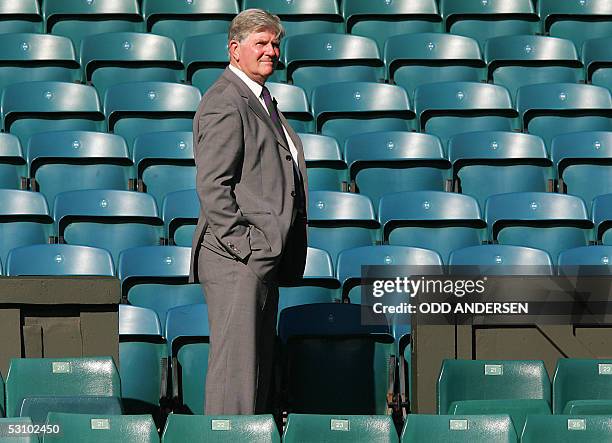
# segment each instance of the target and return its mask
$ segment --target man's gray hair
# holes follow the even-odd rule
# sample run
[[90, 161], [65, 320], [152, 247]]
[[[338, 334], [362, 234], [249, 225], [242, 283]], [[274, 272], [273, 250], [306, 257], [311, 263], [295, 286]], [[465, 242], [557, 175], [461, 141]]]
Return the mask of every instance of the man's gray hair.
[[264, 10], [252, 8], [245, 10], [240, 13], [232, 20], [228, 34], [228, 41], [234, 40], [241, 42], [252, 33], [268, 30], [273, 32], [280, 39], [283, 37], [285, 32], [279, 17]]

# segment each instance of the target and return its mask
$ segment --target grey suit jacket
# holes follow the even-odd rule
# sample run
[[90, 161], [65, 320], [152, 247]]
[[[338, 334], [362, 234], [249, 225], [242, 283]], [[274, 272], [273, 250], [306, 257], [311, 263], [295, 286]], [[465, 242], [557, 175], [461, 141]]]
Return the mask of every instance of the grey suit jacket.
[[[203, 97], [194, 118], [193, 128], [195, 161], [197, 169], [196, 186], [200, 202], [200, 213], [193, 240], [190, 281], [198, 283], [197, 260], [205, 231], [209, 226], [221, 251], [246, 263], [261, 280], [276, 278], [276, 272], [283, 279], [291, 280], [301, 276], [304, 269], [307, 245], [305, 222], [298, 221], [291, 229], [295, 193], [292, 158], [289, 148], [274, 126], [269, 115], [249, 88], [227, 67], [215, 84], [211, 86]], [[301, 141], [281, 113], [281, 119], [298, 152], [298, 164], [307, 190], [306, 166]]]

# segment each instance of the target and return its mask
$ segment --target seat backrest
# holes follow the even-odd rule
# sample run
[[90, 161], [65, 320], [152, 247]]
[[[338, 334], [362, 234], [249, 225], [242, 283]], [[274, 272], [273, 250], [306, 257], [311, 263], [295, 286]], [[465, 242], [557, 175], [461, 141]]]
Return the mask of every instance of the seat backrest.
[[472, 415], [466, 416], [444, 415], [408, 414], [401, 436], [401, 442], [406, 443], [416, 441], [452, 441], [458, 443], [476, 442], [480, 443], [493, 442], [513, 443], [518, 441], [511, 418], [507, 415]]
[[[162, 206], [162, 217], [164, 221], [166, 236], [176, 243], [175, 235], [178, 228], [187, 223], [195, 225], [198, 219], [200, 210], [199, 200], [195, 188], [190, 190], [178, 191], [167, 194], [164, 198]], [[190, 237], [188, 244], [179, 244], [182, 246], [191, 246]]]
[[521, 162], [525, 164], [536, 164], [542, 166], [551, 166], [544, 142], [540, 137], [528, 134], [504, 131], [482, 131], [455, 135], [449, 140], [448, 149], [449, 158], [453, 166], [453, 172], [455, 176], [462, 167], [477, 164], [503, 164], [503, 162]]
[[133, 150], [133, 162], [136, 169], [138, 178], [142, 178], [143, 171], [149, 166], [156, 164], [161, 164], [194, 165], [193, 138], [192, 132], [184, 131], [162, 131], [141, 134], [134, 139]]
[[553, 0], [537, 0], [538, 15], [540, 16], [544, 32], [549, 31], [551, 26], [555, 21], [566, 20], [576, 20], [578, 17], [583, 20], [599, 21], [602, 19], [609, 19], [612, 15], [612, 5], [605, 0], [601, 0], [570, 2], [560, 2]]
[[180, 345], [180, 337], [208, 337], [210, 333], [208, 319], [208, 306], [203, 303], [195, 304], [180, 306], [168, 310], [165, 329], [168, 346], [168, 355], [176, 356]]
[[583, 131], [581, 132], [562, 134], [557, 136], [552, 140], [551, 147], [551, 158], [555, 167], [558, 172], [558, 177], [562, 177], [564, 169], [573, 164], [592, 164], [609, 165], [612, 160], [612, 132], [602, 131]]
[[458, 274], [470, 273], [486, 275], [553, 275], [553, 265], [550, 255], [545, 251], [538, 249], [521, 246], [488, 244], [463, 248], [451, 252], [449, 263], [451, 273]]
[[369, 198], [361, 195], [330, 191], [313, 191], [309, 193], [309, 201], [308, 216], [310, 222], [328, 222], [332, 224], [355, 223], [367, 223], [376, 225], [374, 209]]
[[123, 304], [119, 304], [119, 336], [136, 335], [148, 335], [162, 337], [162, 332], [161, 325], [156, 313], [151, 309], [135, 306]]
[[[93, 443], [114, 442], [126, 442], [159, 443], [159, 438], [155, 424], [151, 415], [103, 415], [56, 413], [49, 413], [47, 420], [49, 426], [57, 425], [62, 432], [62, 439], [69, 441], [85, 441]], [[48, 442], [58, 441], [50, 433], [44, 436], [43, 441]]]
[[335, 274], [330, 256], [326, 251], [318, 248], [308, 247], [307, 252], [306, 263], [304, 273], [304, 278], [307, 279], [334, 279]]
[[142, 21], [138, 4], [138, 0], [116, 0], [100, 2], [85, 2], [78, 0], [48, 0], [43, 3], [43, 15], [45, 22], [45, 31], [49, 34], [52, 30], [54, 25], [63, 20], [76, 20], [93, 21], [103, 19], [112, 20], [125, 19]]
[[377, 3], [367, 0], [344, 0], [341, 4], [342, 10], [342, 14], [346, 22], [347, 29], [347, 33], [350, 33], [353, 26], [358, 22], [378, 19], [383, 21], [390, 20], [396, 21], [415, 20], [415, 19], [439, 21], [438, 6], [436, 0], [403, 0], [391, 2]]
[[[229, 64], [228, 41], [227, 42], [228, 35], [226, 31], [222, 33], [206, 34], [193, 36], [186, 38], [183, 43], [180, 52], [180, 58], [185, 68], [185, 80], [189, 82], [193, 81], [194, 74], [199, 70], [209, 68], [223, 69]], [[202, 89], [200, 84], [192, 83]]]
[[215, 17], [224, 18], [229, 21], [240, 11], [237, 0], [193, 0], [189, 2], [168, 2], [164, 0], [143, 0], [142, 5], [142, 9], [146, 24], [146, 31], [151, 32], [155, 24], [160, 21], [172, 19], [182, 19], [191, 20]]
[[166, 422], [162, 437], [163, 443], [178, 443], [188, 441], [196, 441], [203, 438], [210, 442], [219, 439], [244, 440], [255, 443], [280, 443], [280, 437], [272, 415], [240, 416], [213, 416], [191, 415], [171, 414]]
[[118, 270], [117, 274], [123, 285], [128, 287], [132, 286], [131, 280], [137, 281], [141, 279], [154, 280], [160, 281], [164, 279], [181, 278], [185, 279], [189, 276], [190, 254], [190, 248], [175, 246], [146, 246], [127, 249], [121, 252], [117, 268]]
[[12, 134], [4, 133], [0, 133], [0, 164], [3, 172], [0, 176], [0, 188], [14, 189], [18, 189], [22, 187], [22, 177], [27, 177], [26, 165], [26, 161], [19, 138]]
[[582, 61], [585, 68], [587, 82], [591, 82], [594, 71], [603, 67], [609, 67], [612, 59], [612, 51], [611, 47], [612, 41], [612, 37], [602, 37], [604, 38], [589, 39], [584, 42], [581, 53], [582, 57]]
[[[595, 226], [595, 234], [597, 239], [600, 240], [612, 226], [612, 193], [601, 195], [593, 199], [592, 212], [592, 219]], [[609, 242], [604, 239], [604, 244], [610, 244]]]
[[344, 162], [339, 144], [335, 138], [319, 134], [303, 133], [299, 133], [298, 136], [299, 136], [303, 146], [304, 154], [307, 164], [319, 161], [324, 162], [330, 162], [335, 161]]
[[553, 379], [553, 414], [565, 414], [564, 409], [569, 401], [578, 400], [608, 400], [612, 401], [612, 360], [581, 359], [567, 358], [559, 358]]
[[594, 443], [607, 440], [612, 432], [612, 417], [603, 415], [585, 416], [551, 415], [529, 415], [519, 441], [526, 443], [556, 442], [563, 441], [578, 441], [586, 443]]
[[324, 441], [345, 442], [366, 441], [382, 443], [396, 443], [398, 439], [391, 416], [371, 415], [367, 416], [347, 415], [338, 416], [311, 414], [292, 414], [288, 415], [288, 419], [283, 436], [283, 442], [296, 443], [304, 441]]
[[558, 257], [558, 274], [571, 276], [582, 275], [603, 275], [605, 276], [612, 275], [612, 245], [590, 245], [565, 250], [560, 253]]
[[487, 17], [499, 20], [507, 20], [511, 18], [526, 20], [537, 20], [537, 16], [530, 0], [489, 0], [485, 2], [476, 2], [468, 0], [440, 0], [440, 10], [444, 20], [446, 32], [449, 32], [453, 24], [460, 20], [473, 20], [481, 17], [484, 21]]

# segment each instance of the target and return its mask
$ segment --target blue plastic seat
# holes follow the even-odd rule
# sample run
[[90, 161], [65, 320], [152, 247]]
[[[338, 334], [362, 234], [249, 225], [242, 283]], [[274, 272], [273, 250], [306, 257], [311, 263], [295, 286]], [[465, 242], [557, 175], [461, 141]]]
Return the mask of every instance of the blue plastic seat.
[[612, 245], [592, 245], [568, 249], [561, 252], [558, 257], [558, 271], [560, 275], [568, 275], [572, 276], [581, 275], [603, 275], [607, 276], [612, 275]]
[[25, 157], [22, 148], [21, 144], [18, 138], [12, 134], [2, 133], [0, 136], [0, 189], [20, 189], [25, 187], [22, 178], [27, 176], [27, 170]]
[[598, 196], [594, 199], [592, 209], [592, 217], [594, 225], [594, 238], [606, 245], [612, 245], [612, 193]]
[[612, 371], [612, 360], [607, 359], [589, 359], [559, 358], [553, 379], [553, 412], [557, 414], [578, 415], [610, 415], [612, 411], [612, 381], [609, 376]]
[[0, 6], [0, 33], [6, 34], [11, 33], [21, 33], [26, 32], [37, 33], [42, 31], [42, 18], [40, 14], [40, 3], [36, 0], [21, 0], [19, 1], [9, 1], [3, 2]]
[[191, 247], [194, 233], [200, 210], [199, 200], [195, 188], [190, 190], [178, 191], [167, 194], [162, 204], [162, 218], [164, 221], [165, 237], [169, 240], [170, 244]]
[[196, 87], [203, 93], [217, 80], [229, 63], [228, 40], [228, 32], [220, 33], [197, 35], [186, 38], [183, 43], [181, 49], [181, 61], [185, 68], [184, 78], [186, 82], [191, 84]]
[[347, 166], [342, 156], [338, 142], [333, 137], [315, 134], [300, 133], [299, 136], [303, 146], [304, 154], [307, 167], [308, 183], [308, 187], [310, 191], [326, 190], [335, 191], [339, 191], [343, 189], [343, 184], [346, 180]]
[[451, 252], [449, 260], [450, 272], [454, 274], [493, 275], [553, 275], [553, 263], [549, 254], [543, 250], [521, 246], [489, 244], [458, 249]]
[[595, 85], [602, 86], [612, 90], [612, 37], [605, 37], [603, 38], [587, 40], [583, 43], [582, 54], [582, 61], [585, 69], [586, 81]]
[[401, 442], [406, 443], [418, 441], [450, 441], [458, 443], [487, 443], [491, 442], [508, 443], [518, 443], [516, 432], [511, 419], [507, 414], [485, 415], [466, 415], [462, 416], [452, 415], [441, 415], [409, 414], [407, 418], [402, 433]]
[[308, 101], [305, 91], [301, 88], [297, 86], [288, 84], [269, 81], [266, 85], [270, 92], [272, 97], [276, 99], [278, 108], [287, 119], [292, 128], [297, 132], [309, 132], [312, 130], [313, 120]]
[[609, 416], [590, 416], [586, 415], [582, 416], [555, 415], [549, 416], [539, 415], [528, 417], [519, 441], [526, 443], [554, 443], [564, 441], [568, 442], [577, 441], [584, 443], [596, 443], [607, 440], [612, 433], [612, 418]]

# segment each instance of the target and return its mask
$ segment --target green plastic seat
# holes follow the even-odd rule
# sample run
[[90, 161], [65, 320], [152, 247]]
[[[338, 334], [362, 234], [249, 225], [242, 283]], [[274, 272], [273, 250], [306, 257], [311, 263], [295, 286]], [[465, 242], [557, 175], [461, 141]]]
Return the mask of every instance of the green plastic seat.
[[75, 83], [48, 81], [37, 81], [11, 84], [3, 89], [1, 106], [5, 132], [10, 132], [19, 137], [22, 146], [26, 146], [29, 137], [35, 133], [56, 130], [83, 130], [98, 131], [104, 127], [104, 118], [97, 93], [93, 87]]
[[77, 52], [80, 47], [82, 39], [86, 36], [109, 32], [136, 32], [141, 30], [143, 25], [138, 0], [117, 0], [95, 1], [90, 2], [79, 0], [44, 0], [42, 7], [45, 33], [64, 36], [71, 39]]
[[308, 187], [310, 191], [326, 190], [333, 191], [342, 191], [343, 184], [346, 180], [347, 166], [342, 156], [338, 142], [333, 137], [316, 134], [299, 133], [298, 135], [302, 143], [307, 168], [308, 182]]
[[22, 177], [27, 177], [27, 170], [25, 157], [19, 139], [14, 135], [3, 132], [0, 136], [0, 189], [18, 189], [22, 188]]
[[545, 250], [550, 254], [553, 260], [557, 260], [558, 254], [563, 250], [575, 247], [588, 245], [590, 239], [592, 224], [588, 217], [587, 209], [582, 199], [575, 196], [551, 193], [531, 192], [518, 192], [493, 195], [487, 199], [485, 207], [485, 217], [488, 225], [490, 240], [503, 244], [533, 247]]
[[486, 244], [458, 249], [451, 252], [449, 260], [450, 272], [454, 274], [489, 275], [553, 275], [553, 263], [549, 254], [545, 251], [539, 249], [520, 246], [492, 244]]
[[43, 442], [76, 441], [84, 443], [102, 443], [106, 442], [127, 443], [159, 443], [159, 438], [155, 424], [150, 415], [105, 415], [54, 413], [50, 413], [47, 419], [47, 425], [57, 425], [62, 432], [58, 434], [47, 434], [43, 436]]
[[495, 37], [506, 35], [533, 34], [539, 30], [539, 19], [530, 0], [490, 0], [484, 1], [462, 0], [440, 0], [440, 9], [444, 22], [445, 31], [474, 38], [483, 47], [486, 40]]
[[67, 37], [30, 33], [12, 33], [10, 34], [0, 34], [0, 45], [3, 49], [0, 53], [0, 90], [9, 84], [30, 81], [60, 81], [73, 82], [80, 78], [79, 65], [76, 58], [75, 51], [71, 42]]
[[170, 414], [162, 435], [162, 443], [201, 442], [221, 443], [226, 442], [280, 443], [280, 437], [272, 415], [228, 416], [213, 416]]
[[404, 88], [412, 95], [417, 87], [424, 84], [448, 81], [468, 81], [477, 82], [485, 80], [485, 66], [478, 43], [471, 38], [448, 34], [421, 33], [389, 37], [384, 48], [384, 59], [387, 70], [387, 79]]
[[169, 240], [170, 244], [191, 247], [194, 233], [200, 211], [199, 200], [195, 189], [178, 191], [167, 194], [162, 204], [162, 218], [164, 222], [165, 237]]
[[185, 72], [184, 77], [186, 81], [196, 87], [203, 93], [215, 82], [225, 69], [229, 62], [228, 43], [228, 35], [226, 31], [222, 33], [206, 34], [194, 36], [185, 39], [181, 48], [181, 61], [185, 67]]
[[486, 62], [488, 66], [488, 79], [496, 84], [506, 87], [514, 99], [519, 88], [526, 85], [544, 83], [577, 83], [584, 79], [582, 68], [575, 46], [570, 40], [552, 37], [529, 35], [518, 35], [514, 36], [503, 36], [487, 40], [484, 51]]
[[410, 246], [431, 249], [439, 253], [446, 264], [452, 250], [481, 244], [485, 237], [485, 223], [481, 216], [480, 209], [476, 200], [470, 196], [446, 192], [434, 191], [412, 191], [389, 194], [382, 197], [379, 205], [378, 218], [382, 228], [383, 240], [391, 245]]
[[313, 91], [311, 102], [316, 132], [335, 137], [342, 147], [348, 136], [360, 133], [380, 131], [410, 131], [413, 127], [414, 114], [405, 90], [400, 86], [369, 82], [340, 82], [320, 86]]
[[582, 61], [585, 69], [586, 81], [595, 85], [602, 86], [612, 90], [612, 37], [605, 37], [603, 38], [587, 40], [583, 43], [582, 54]]
[[22, 435], [8, 434], [10, 425], [25, 426], [27, 432], [27, 426], [34, 425], [30, 417], [13, 417], [9, 418], [0, 418], [0, 426], [5, 430], [0, 436], [0, 443], [39, 443], [38, 435], [31, 433], [22, 433]]
[[311, 131], [313, 122], [307, 97], [305, 91], [301, 88], [297, 86], [284, 83], [272, 82], [266, 82], [266, 86], [269, 90], [273, 98], [277, 99], [277, 105], [279, 109], [287, 119], [292, 128], [297, 132], [306, 132]]
[[559, 358], [553, 379], [553, 413], [558, 414], [581, 415], [612, 415], [612, 360]]
[[403, 0], [379, 3], [368, 0], [343, 0], [341, 3], [342, 13], [346, 23], [347, 33], [371, 38], [376, 41], [380, 51], [382, 52], [387, 39], [397, 35], [439, 31], [441, 27], [441, 18], [438, 11], [438, 3], [434, 0]]
[[557, 415], [536, 415], [529, 416], [522, 433], [520, 441], [526, 443], [551, 443], [566, 442], [595, 443], [609, 440], [612, 433], [612, 417], [608, 416], [593, 416], [583, 415], [579, 416]]
[[605, 245], [612, 245], [612, 193], [608, 194], [604, 194], [596, 197], [593, 202], [592, 211], [592, 217], [594, 225], [594, 237]]
[[511, 419], [507, 414], [491, 415], [441, 415], [409, 414], [402, 430], [401, 442], [405, 443], [414, 442], [439, 441], [462, 443], [518, 443], [516, 432]]
[[26, 32], [37, 33], [42, 31], [42, 18], [40, 14], [40, 3], [36, 0], [17, 0], [12, 1], [7, 1], [0, 3], [0, 33], [4, 34], [13, 33], [21, 33]]
[[365, 442], [378, 443], [394, 443], [398, 442], [397, 434], [391, 417], [382, 415], [361, 416], [357, 415], [323, 415], [290, 413], [283, 436], [283, 442], [292, 443], [300, 443], [314, 441], [365, 443]]
[[495, 194], [529, 191], [546, 192], [554, 176], [543, 140], [539, 137], [527, 134], [499, 131], [484, 131], [459, 134], [450, 139], [448, 147], [449, 157], [453, 167], [452, 174], [455, 190], [476, 198], [481, 208], [484, 208], [486, 198]]
[[27, 150], [27, 156], [29, 175], [35, 182], [31, 182], [31, 187], [44, 195], [51, 206], [57, 194], [67, 191], [86, 189], [112, 189], [127, 190], [131, 164], [125, 140], [119, 136], [100, 132], [80, 131], [51, 131], [34, 134], [29, 140]]

